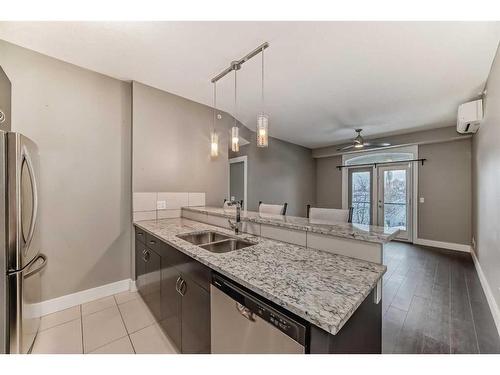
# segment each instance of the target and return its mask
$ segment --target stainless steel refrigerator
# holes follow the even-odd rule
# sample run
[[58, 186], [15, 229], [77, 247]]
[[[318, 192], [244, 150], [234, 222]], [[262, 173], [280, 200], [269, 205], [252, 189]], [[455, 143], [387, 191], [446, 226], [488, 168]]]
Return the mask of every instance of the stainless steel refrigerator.
[[47, 259], [40, 251], [38, 176], [39, 158], [37, 146], [32, 140], [18, 133], [0, 131], [0, 353], [26, 353], [30, 351], [39, 328], [40, 318], [41, 272], [47, 263]]

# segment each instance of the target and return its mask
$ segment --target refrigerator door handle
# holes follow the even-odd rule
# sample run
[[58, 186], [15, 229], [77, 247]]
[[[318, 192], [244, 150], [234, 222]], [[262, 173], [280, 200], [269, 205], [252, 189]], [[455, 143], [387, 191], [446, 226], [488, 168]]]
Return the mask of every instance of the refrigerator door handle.
[[28, 151], [25, 149], [23, 152], [23, 162], [21, 163], [21, 167], [25, 161], [29, 172], [32, 187], [33, 201], [33, 205], [31, 225], [28, 233], [28, 237], [25, 240], [25, 251], [27, 252], [30, 246], [34, 233], [37, 221], [38, 205], [38, 194], [36, 177], [30, 156]]
[[38, 259], [42, 259], [43, 261], [35, 268], [31, 270], [27, 273], [24, 276], [25, 279], [30, 277], [38, 273], [43, 270], [46, 266], [48, 261], [46, 255], [42, 254], [41, 254], [31, 263], [34, 264], [40, 260]]

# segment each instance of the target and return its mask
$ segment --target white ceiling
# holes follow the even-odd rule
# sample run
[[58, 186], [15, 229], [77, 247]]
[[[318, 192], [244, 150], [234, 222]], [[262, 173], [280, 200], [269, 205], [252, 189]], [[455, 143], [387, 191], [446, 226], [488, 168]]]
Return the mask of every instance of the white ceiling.
[[[412, 130], [453, 125], [458, 104], [476, 97], [483, 89], [500, 37], [500, 22], [175, 22], [0, 22], [0, 38], [80, 66], [121, 79], [138, 81], [208, 105], [212, 104], [213, 88], [209, 80], [229, 65], [230, 61], [241, 57], [264, 41], [271, 43], [265, 54], [266, 68], [266, 111], [270, 114], [271, 135], [295, 143], [313, 148], [336, 143], [352, 138], [355, 128], [361, 127], [367, 137]], [[236, 117], [253, 130], [260, 107], [260, 56], [246, 62], [238, 73], [239, 103]], [[233, 77], [228, 76], [218, 84], [219, 107], [233, 114]]]

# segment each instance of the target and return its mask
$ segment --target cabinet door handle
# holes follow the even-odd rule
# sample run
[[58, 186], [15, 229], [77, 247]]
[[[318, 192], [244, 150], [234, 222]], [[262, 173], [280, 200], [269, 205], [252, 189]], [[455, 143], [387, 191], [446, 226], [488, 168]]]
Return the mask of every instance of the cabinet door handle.
[[150, 259], [150, 255], [149, 251], [146, 251], [146, 250], [142, 253], [144, 254], [143, 257], [144, 262], [148, 262]]
[[179, 283], [181, 279], [181, 278], [179, 275], [176, 281], [176, 285], [175, 287], [177, 292], [180, 293], [179, 288]]
[[138, 237], [139, 236], [143, 236], [143, 232], [137, 232]]
[[187, 287], [186, 284], [185, 280], [181, 278], [181, 281], [179, 285], [178, 291], [181, 296], [184, 296], [186, 292]]
[[149, 244], [153, 245], [157, 243], [155, 242], [157, 241], [151, 240], [150, 239]]

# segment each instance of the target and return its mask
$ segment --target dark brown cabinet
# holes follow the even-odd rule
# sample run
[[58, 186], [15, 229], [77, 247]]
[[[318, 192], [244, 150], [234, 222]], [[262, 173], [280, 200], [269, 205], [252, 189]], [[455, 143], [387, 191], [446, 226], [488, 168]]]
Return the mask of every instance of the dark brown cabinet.
[[210, 353], [210, 293], [199, 285], [183, 275], [185, 282], [182, 291], [183, 295], [182, 300], [182, 353]]
[[146, 264], [143, 258], [146, 248], [144, 244], [136, 239], [135, 254], [135, 259], [136, 281], [136, 285], [138, 292], [142, 295], [144, 294], [145, 284]]
[[160, 307], [161, 299], [161, 257], [154, 251], [144, 245], [141, 241], [137, 240], [136, 243], [136, 252], [135, 256], [136, 260], [136, 285], [139, 292], [151, 311], [157, 319], [161, 319], [161, 311]]
[[178, 291], [177, 286], [180, 281], [180, 276], [178, 270], [173, 265], [173, 264], [162, 252], [161, 263], [162, 267], [161, 272], [161, 307], [162, 315], [160, 321], [160, 325], [172, 340], [176, 344], [177, 348], [181, 348], [181, 317], [182, 311], [181, 309], [182, 297]]
[[143, 294], [143, 298], [151, 311], [158, 321], [161, 317], [161, 257], [154, 251], [148, 248], [147, 247], [143, 258], [145, 262], [145, 282], [146, 286], [145, 291]]
[[150, 234], [136, 227], [136, 281], [139, 292], [163, 329], [169, 337], [183, 353], [210, 353], [210, 284], [211, 270], [207, 267]]

